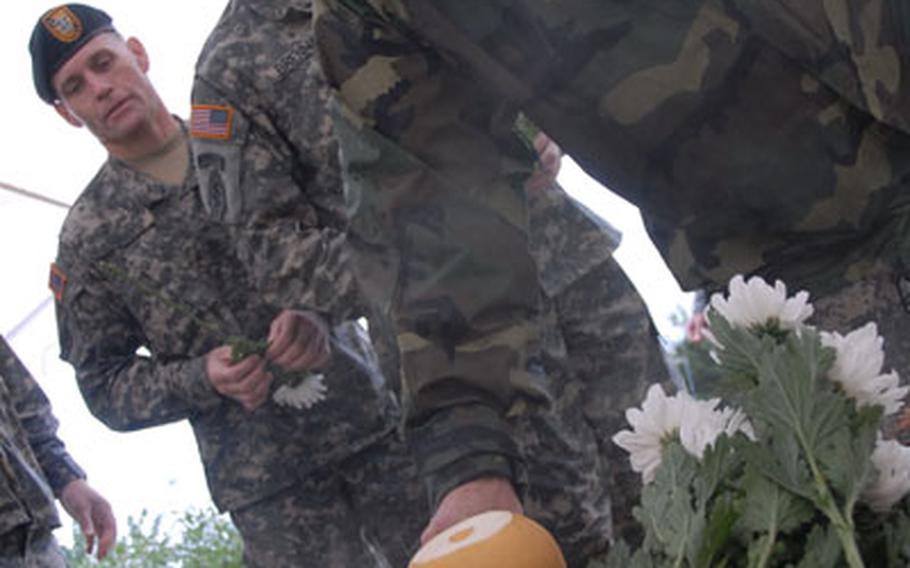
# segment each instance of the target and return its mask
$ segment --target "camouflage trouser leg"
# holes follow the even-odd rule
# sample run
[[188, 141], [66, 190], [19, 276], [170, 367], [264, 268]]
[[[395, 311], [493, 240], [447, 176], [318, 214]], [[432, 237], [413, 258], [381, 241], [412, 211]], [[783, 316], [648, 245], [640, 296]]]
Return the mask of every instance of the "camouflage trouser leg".
[[418, 474], [417, 465], [408, 447], [392, 433], [380, 443], [372, 446], [345, 461], [342, 475], [347, 495], [362, 526], [362, 537], [371, 543], [376, 551], [381, 551], [389, 564], [383, 564], [374, 557], [373, 562], [358, 564], [365, 567], [388, 568], [405, 567], [419, 546], [419, 538], [430, 517], [429, 504], [425, 486]]
[[[523, 498], [525, 513], [545, 526], [556, 538], [570, 568], [585, 568], [590, 558], [601, 555], [609, 548], [612, 521], [607, 480], [609, 472], [608, 465], [600, 451], [592, 429], [574, 403], [578, 399], [577, 394], [583, 387], [580, 381], [565, 380], [563, 391], [566, 395], [558, 397], [551, 410], [531, 409], [514, 420], [516, 439], [525, 458], [526, 487]], [[563, 379], [556, 371], [550, 377], [555, 380]]]
[[[910, 378], [910, 292], [910, 281], [902, 277], [889, 266], [879, 265], [861, 280], [844, 286], [837, 291], [812, 300], [815, 310], [811, 321], [821, 329], [845, 334], [874, 321], [884, 341], [885, 361], [882, 372], [896, 371], [901, 379], [901, 384], [905, 386]], [[910, 444], [910, 413], [905, 399], [904, 414], [890, 417], [885, 422], [885, 436], [890, 437], [896, 436], [905, 444]]]
[[408, 559], [416, 549], [420, 533], [428, 518], [425, 495], [416, 475], [416, 467], [405, 446], [390, 436], [351, 458], [269, 498], [230, 513], [244, 541], [244, 562], [250, 567], [273, 568], [311, 566], [323, 568], [375, 567], [380, 568], [406, 566]]
[[0, 568], [66, 568], [66, 561], [53, 535], [49, 531], [30, 532], [25, 528], [15, 529], [7, 534], [0, 536]]
[[669, 377], [665, 361], [644, 302], [615, 260], [610, 259], [568, 287], [555, 298], [560, 328], [566, 345], [569, 370], [584, 384], [574, 402], [566, 402], [581, 412], [591, 425], [611, 472], [608, 477], [612, 504], [615, 538], [634, 539], [638, 533], [631, 512], [640, 492], [640, 475], [631, 470], [627, 454], [610, 440], [615, 433], [628, 427], [625, 418], [625, 409], [640, 405], [649, 385], [657, 382], [669, 384]]

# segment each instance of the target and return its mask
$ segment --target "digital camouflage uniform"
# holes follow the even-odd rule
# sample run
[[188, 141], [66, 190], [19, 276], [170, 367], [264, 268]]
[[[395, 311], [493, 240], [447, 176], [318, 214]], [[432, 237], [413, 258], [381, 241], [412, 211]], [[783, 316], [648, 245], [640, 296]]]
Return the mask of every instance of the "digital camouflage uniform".
[[[406, 409], [414, 449], [434, 504], [450, 490], [482, 475], [502, 476], [519, 483], [526, 474], [506, 416], [552, 402], [550, 377], [529, 373], [530, 354], [537, 353], [540, 343], [538, 320], [541, 313], [537, 268], [528, 253], [524, 184], [533, 169], [535, 157], [514, 133], [517, 110], [490, 103], [486, 93], [464, 75], [439, 73], [445, 62], [433, 52], [415, 44], [408, 54], [398, 49], [401, 45], [376, 35], [381, 61], [363, 74], [364, 86], [375, 79], [381, 98], [373, 109], [391, 119], [385, 126], [408, 140], [402, 147], [375, 131], [354, 130], [351, 121], [335, 122], [335, 132], [342, 144], [341, 163], [346, 174], [345, 193], [351, 216], [352, 267], [367, 296], [378, 301], [390, 313], [397, 329]], [[404, 58], [410, 76], [407, 88], [399, 89], [384, 62]], [[328, 24], [341, 43], [353, 48], [359, 43], [359, 34]], [[358, 66], [372, 45], [345, 56], [350, 65]], [[395, 180], [395, 190], [375, 191], [377, 176]], [[355, 133], [373, 132], [370, 139], [356, 139]], [[348, 117], [360, 110], [355, 103], [348, 111]], [[338, 85], [337, 67], [329, 66]], [[387, 115], [387, 103], [398, 110]]]
[[[371, 351], [357, 324], [341, 324], [332, 332], [333, 356], [324, 372], [328, 398], [307, 410], [275, 404], [271, 399], [253, 413], [215, 392], [205, 374], [205, 354], [233, 337], [266, 338], [271, 320], [291, 304], [272, 305], [252, 286], [245, 266], [237, 259], [231, 235], [222, 224], [207, 220], [192, 170], [180, 186], [166, 186], [111, 157], [71, 208], [61, 232], [56, 271], [57, 314], [62, 356], [75, 367], [80, 389], [92, 413], [114, 430], [131, 430], [187, 419], [193, 427], [212, 497], [219, 510], [229, 510], [243, 537], [247, 562], [254, 566], [289, 566], [324, 546], [336, 546], [328, 556], [337, 565], [361, 565], [372, 557], [365, 544], [376, 539], [371, 527], [359, 522], [362, 503], [371, 503], [367, 484], [353, 487], [345, 481], [357, 475], [368, 456], [373, 456], [380, 441], [385, 447], [378, 466], [390, 481], [413, 478], [413, 461], [391, 435], [400, 414], [374, 361], [363, 356]], [[281, 494], [307, 495], [313, 482], [320, 488], [319, 510], [271, 509]], [[391, 541], [385, 554], [394, 559], [406, 558], [411, 549], [395, 549]], [[420, 501], [420, 495], [397, 494], [398, 502]], [[328, 528], [318, 516], [332, 515], [338, 522]], [[401, 513], [392, 506], [388, 515]], [[149, 354], [136, 353], [143, 346]]]
[[0, 337], [0, 473], [0, 568], [45, 568], [65, 566], [64, 558], [51, 532], [60, 525], [54, 500], [71, 481], [85, 478], [85, 474], [69, 455], [56, 433], [58, 422], [52, 413], [49, 401], [40, 387], [27, 370], [4, 338]]
[[[325, 73], [339, 95], [337, 126], [352, 211], [351, 230], [367, 243], [354, 260], [359, 271], [375, 267], [379, 258], [394, 258], [385, 279], [398, 284], [393, 312], [403, 331], [457, 355], [464, 344], [483, 337], [501, 338], [534, 309], [533, 281], [527, 278], [526, 225], [523, 206], [494, 190], [482, 191], [456, 167], [462, 147], [483, 149], [485, 164], [497, 164], [510, 150], [498, 144], [499, 118], [519, 108], [597, 179], [642, 208], [650, 234], [681, 284], [688, 289], [722, 286], [734, 273], [761, 274], [810, 291], [817, 300], [840, 302], [838, 291], [862, 281], [894, 282], [904, 272], [910, 116], [907, 50], [910, 42], [910, 7], [902, 0], [713, 1], [525, 0], [315, 0], [317, 41]], [[420, 410], [444, 416], [460, 407], [486, 403], [493, 413], [515, 401], [514, 379], [521, 357], [500, 350], [482, 372], [473, 373], [441, 357], [439, 373], [407, 378]], [[454, 219], [466, 201], [483, 214], [449, 232], [428, 230], [412, 240], [427, 219]], [[885, 337], [890, 353], [908, 353], [907, 317], [896, 304], [884, 306], [902, 332]], [[466, 145], [444, 131], [454, 127], [452, 116], [476, 136]], [[508, 456], [509, 447], [489, 444], [476, 450]], [[482, 274], [487, 285], [471, 285], [465, 274]], [[869, 264], [884, 265], [883, 277], [870, 271]], [[408, 302], [414, 293], [425, 302]]]
[[[190, 134], [205, 212], [212, 221], [225, 226], [258, 288], [270, 297], [316, 310], [335, 322], [369, 316], [370, 326], [386, 374], [397, 368], [397, 350], [384, 338], [393, 337], [383, 325], [386, 321], [362, 302], [345, 261], [346, 218], [337, 153], [329, 116], [324, 111], [329, 93], [315, 65], [313, 35], [300, 36], [300, 29], [310, 30], [311, 12], [308, 2], [230, 2], [204, 47], [198, 61], [193, 91], [193, 118]], [[384, 457], [385, 442], [367, 450], [358, 467], [349, 466], [340, 476], [370, 477], [350, 485], [351, 500], [381, 501], [385, 505], [358, 508], [363, 523], [374, 528], [379, 544], [392, 550], [414, 552], [429, 515], [422, 485], [414, 471], [404, 480], [398, 471], [400, 445], [390, 430], [386, 435], [396, 452]], [[337, 483], [336, 479], [314, 479], [297, 491], [287, 492], [257, 506], [262, 534], [274, 528], [268, 520], [277, 512], [293, 506], [314, 512], [313, 523], [325, 525], [327, 531], [345, 527], [324, 512], [322, 483]], [[347, 534], [330, 534], [321, 542], [303, 542], [309, 558], [330, 559], [332, 550], [341, 550]], [[215, 109], [229, 116], [230, 130], [225, 136], [211, 136], [198, 118]], [[404, 565], [407, 559], [393, 556], [392, 565]], [[344, 565], [343, 556], [333, 565]], [[391, 515], [397, 523], [387, 523]]]
[[369, 315], [372, 336], [385, 369], [397, 368], [397, 350], [384, 339], [392, 336], [386, 320], [361, 302], [351, 274], [346, 268], [345, 232], [347, 224], [335, 141], [328, 114], [311, 110], [326, 108], [330, 94], [315, 63], [309, 0], [230, 2], [199, 56], [193, 90], [194, 116], [203, 116], [214, 109], [223, 112], [230, 124], [226, 135], [213, 135], [202, 128], [191, 130], [202, 197], [208, 217], [228, 225], [242, 261], [249, 267], [258, 289], [271, 296], [291, 298], [335, 321]]
[[625, 453], [609, 441], [613, 433], [624, 426], [624, 409], [639, 404], [650, 383], [668, 381], [668, 372], [645, 304], [612, 255], [621, 238], [619, 232], [555, 185], [542, 192], [528, 191], [530, 251], [539, 269], [543, 306], [543, 348], [541, 358], [533, 360], [552, 380], [554, 403], [550, 408], [525, 413], [515, 420], [520, 426], [517, 438], [523, 453], [529, 478], [524, 501], [527, 511], [555, 533], [571, 566], [586, 566], [589, 558], [605, 551], [611, 535], [629, 534], [632, 507], [641, 486], [640, 475], [632, 471]]

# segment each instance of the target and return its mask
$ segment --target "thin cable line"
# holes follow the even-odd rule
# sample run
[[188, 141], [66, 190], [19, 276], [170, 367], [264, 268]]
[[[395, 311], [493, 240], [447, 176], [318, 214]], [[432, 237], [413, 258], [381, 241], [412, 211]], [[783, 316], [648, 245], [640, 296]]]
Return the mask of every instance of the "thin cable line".
[[[33, 192], [20, 188], [4, 182], [0, 182], [0, 190], [4, 190], [21, 196], [68, 210], [70, 205], [61, 201]], [[51, 298], [45, 298], [31, 311], [26, 315], [24, 319], [15, 325], [5, 335], [6, 338], [11, 340], [42, 312], [51, 304]]]
[[4, 337], [8, 340], [12, 340], [17, 335], [25, 329], [25, 327], [41, 314], [51, 303], [52, 299], [50, 296], [44, 299], [19, 322], [9, 331], [4, 334]]
[[70, 204], [33, 192], [2, 182], [0, 182], [0, 189], [5, 190], [32, 199], [52, 205], [66, 209], [70, 209]]

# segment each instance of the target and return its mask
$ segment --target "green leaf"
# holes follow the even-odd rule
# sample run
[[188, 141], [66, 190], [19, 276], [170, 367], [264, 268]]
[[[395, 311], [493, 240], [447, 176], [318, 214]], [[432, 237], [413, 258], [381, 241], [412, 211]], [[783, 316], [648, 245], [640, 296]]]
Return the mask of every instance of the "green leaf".
[[631, 553], [628, 546], [625, 542], [620, 541], [612, 547], [606, 558], [596, 558], [589, 561], [586, 568], [655, 568], [660, 565], [655, 563], [654, 559], [642, 549], [637, 550], [634, 554]]
[[815, 516], [815, 508], [810, 501], [789, 492], [766, 476], [755, 465], [750, 465], [746, 470], [742, 480], [743, 497], [742, 510], [738, 531], [745, 534], [746, 541], [749, 542], [748, 566], [762, 566], [775, 565], [782, 560], [780, 556], [786, 552], [786, 533], [796, 531]]
[[842, 496], [845, 502], [851, 509], [864, 488], [868, 478], [872, 475], [871, 455], [874, 449], [881, 422], [882, 408], [875, 406], [862, 408], [857, 412], [853, 403], [845, 400], [842, 410], [848, 422], [822, 440], [822, 444], [818, 451], [819, 464], [835, 491]]
[[906, 497], [888, 517], [885, 525], [879, 533], [883, 539], [879, 546], [880, 550], [872, 550], [882, 556], [884, 561], [879, 563], [879, 565], [896, 568], [898, 567], [905, 568], [910, 565], [910, 515], [908, 511], [910, 507], [910, 498]]
[[[720, 495], [715, 498], [709, 513], [707, 522], [698, 533], [694, 534], [689, 548], [695, 552], [690, 555], [690, 565], [695, 566], [717, 566], [726, 562], [717, 558], [721, 556], [729, 557], [736, 552], [731, 537], [741, 510], [732, 493], [728, 492]], [[702, 515], [705, 509], [700, 509]]]
[[692, 485], [697, 469], [697, 461], [685, 451], [678, 442], [668, 442], [663, 451], [661, 464], [657, 469], [654, 481], [646, 485], [642, 490], [641, 507], [636, 508], [634, 514], [645, 528], [645, 549], [675, 559], [686, 557], [691, 528], [697, 523], [697, 514], [693, 507]]
[[813, 518], [815, 510], [810, 502], [785, 490], [765, 476], [754, 467], [748, 467], [743, 477], [743, 490], [744, 496], [740, 521], [742, 529], [756, 533], [765, 533], [776, 539], [777, 533], [793, 531]]
[[630, 564], [631, 560], [631, 553], [627, 544], [623, 541], [617, 541], [611, 548], [605, 557], [600, 557], [589, 560], [586, 568], [624, 568]]
[[709, 315], [711, 332], [715, 338], [723, 347], [715, 351], [725, 375], [729, 377], [748, 377], [754, 380], [765, 352], [773, 347], [774, 343], [770, 338], [761, 338], [749, 331], [733, 327], [720, 313], [711, 308]]
[[[747, 566], [750, 568], [763, 566], [766, 558], [773, 556], [775, 542], [767, 535], [761, 535], [756, 537], [749, 543], [747, 551]], [[771, 547], [771, 552], [767, 549]]]
[[[831, 365], [832, 351], [822, 347], [817, 333], [806, 329], [802, 335], [791, 334], [784, 343], [760, 361], [759, 385], [745, 404], [747, 414], [759, 423], [758, 428], [764, 437], [772, 436], [770, 447], [774, 450], [775, 461], [784, 468], [771, 476], [786, 487], [804, 495], [803, 480], [811, 476], [798, 471], [813, 463], [817, 463], [822, 452], [835, 442], [835, 434], [848, 427], [845, 397], [834, 391], [832, 384], [823, 375]], [[824, 500], [828, 497], [816, 486], [812, 498]]]
[[[722, 367], [709, 355], [714, 347], [710, 341], [704, 340], [696, 342], [684, 340], [674, 346], [671, 356], [671, 362], [685, 379], [687, 388], [693, 396], [710, 398], [716, 396], [725, 397], [729, 392], [728, 384], [733, 381], [727, 379]], [[744, 388], [751, 388], [752, 384], [747, 378]], [[737, 384], [734, 392], [744, 386]]]
[[799, 563], [798, 568], [838, 567], [842, 554], [841, 546], [835, 530], [829, 525], [825, 526], [815, 525], [805, 542], [803, 557]]
[[758, 443], [745, 440], [735, 440], [737, 451], [741, 454], [749, 465], [790, 492], [811, 500], [814, 494], [814, 488], [809, 470], [801, 456], [798, 442], [791, 429], [777, 425], [770, 425], [763, 428], [756, 428], [761, 435]]
[[[743, 458], [734, 451], [734, 444], [728, 436], [721, 434], [713, 445], [706, 447], [700, 464], [697, 478], [694, 483], [696, 503], [699, 508], [706, 508], [709, 501], [715, 496], [719, 486], [727, 480], [734, 478], [743, 465]], [[734, 437], [745, 437], [740, 433]]]
[[678, 559], [684, 556], [687, 561], [689, 566], [699, 566], [704, 565], [698, 561], [701, 554], [709, 556], [710, 552], [704, 544], [707, 527], [707, 521], [705, 511], [702, 507], [694, 510], [688, 525], [688, 533], [686, 541], [680, 555], [676, 557]]
[[231, 363], [237, 363], [251, 355], [264, 355], [269, 346], [269, 342], [265, 340], [258, 341], [238, 336], [233, 336], [228, 338], [226, 344], [231, 347]]

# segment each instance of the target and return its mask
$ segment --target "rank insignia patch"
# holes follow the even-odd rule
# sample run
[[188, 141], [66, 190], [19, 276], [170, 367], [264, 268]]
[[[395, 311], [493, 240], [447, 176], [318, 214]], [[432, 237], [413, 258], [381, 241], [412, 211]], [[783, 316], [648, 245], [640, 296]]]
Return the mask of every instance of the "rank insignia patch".
[[59, 41], [65, 43], [71, 43], [81, 37], [83, 28], [82, 23], [78, 17], [66, 6], [61, 6], [50, 11], [43, 16], [42, 23], [47, 30]]
[[190, 128], [190, 135], [195, 138], [208, 139], [227, 140], [231, 139], [231, 128], [233, 109], [226, 105], [193, 104], [191, 113]]
[[52, 263], [50, 267], [49, 287], [58, 302], [62, 301], [65, 288], [67, 282], [67, 278], [65, 274], [56, 263]]

